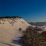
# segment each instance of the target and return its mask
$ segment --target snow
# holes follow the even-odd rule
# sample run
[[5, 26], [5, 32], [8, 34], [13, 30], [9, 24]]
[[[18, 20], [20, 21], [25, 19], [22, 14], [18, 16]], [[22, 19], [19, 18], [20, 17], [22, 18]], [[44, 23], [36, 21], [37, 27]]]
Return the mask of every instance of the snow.
[[[14, 39], [15, 40], [20, 39], [17, 37], [21, 37], [22, 35], [22, 31], [26, 31], [24, 30], [31, 24], [29, 24], [24, 20], [21, 18], [2, 18], [4, 19], [0, 19], [1, 24], [0, 25], [0, 46], [13, 46], [11, 45], [18, 46], [22, 46], [17, 44], [12, 43]], [[21, 33], [19, 32], [19, 28], [23, 28], [22, 29]]]
[[36, 26], [42, 30], [40, 31], [38, 31], [38, 33], [42, 33], [42, 32], [46, 31], [46, 26], [45, 25], [43, 26]]

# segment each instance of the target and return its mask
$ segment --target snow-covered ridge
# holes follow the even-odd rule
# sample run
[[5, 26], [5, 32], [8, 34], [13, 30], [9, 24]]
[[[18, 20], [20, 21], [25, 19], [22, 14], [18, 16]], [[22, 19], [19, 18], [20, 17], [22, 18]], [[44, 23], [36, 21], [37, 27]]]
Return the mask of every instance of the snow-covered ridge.
[[11, 24], [13, 24], [17, 22], [20, 22], [24, 24], [28, 24], [26, 21], [21, 18], [2, 18], [4, 19], [0, 19], [0, 24], [2, 24], [6, 23], [6, 21], [10, 23]]
[[[0, 46], [9, 46], [13, 44], [13, 42], [12, 44], [13, 40], [15, 40], [19, 39], [20, 38], [17, 38], [22, 36], [22, 31], [23, 31], [31, 24], [29, 24], [24, 20], [21, 18], [1, 18], [0, 21]], [[19, 28], [23, 29], [19, 32]], [[16, 45], [17, 46], [17, 44], [13, 45], [15, 46]], [[19, 45], [18, 44], [18, 46], [19, 46]]]

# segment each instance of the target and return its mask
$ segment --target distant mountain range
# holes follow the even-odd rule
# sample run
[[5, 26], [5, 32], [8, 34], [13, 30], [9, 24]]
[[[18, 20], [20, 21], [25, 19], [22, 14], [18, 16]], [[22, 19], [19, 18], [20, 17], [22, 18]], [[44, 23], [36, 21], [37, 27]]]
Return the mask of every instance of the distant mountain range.
[[38, 26], [36, 25], [41, 26], [46, 25], [46, 22], [35, 22], [37, 23], [30, 22], [30, 24], [34, 25]]

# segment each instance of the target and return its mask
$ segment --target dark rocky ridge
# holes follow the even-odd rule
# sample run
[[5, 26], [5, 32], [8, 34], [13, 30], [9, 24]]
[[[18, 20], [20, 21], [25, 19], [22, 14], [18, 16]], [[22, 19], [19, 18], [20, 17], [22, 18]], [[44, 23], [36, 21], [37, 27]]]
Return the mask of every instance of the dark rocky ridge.
[[23, 17], [15, 16], [6, 16], [4, 17], [0, 17], [0, 19], [3, 18], [21, 18]]

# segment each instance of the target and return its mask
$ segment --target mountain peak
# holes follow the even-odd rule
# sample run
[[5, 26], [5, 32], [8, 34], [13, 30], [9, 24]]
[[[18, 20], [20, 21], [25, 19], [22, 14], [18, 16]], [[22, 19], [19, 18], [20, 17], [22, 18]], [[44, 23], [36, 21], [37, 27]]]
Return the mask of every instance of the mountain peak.
[[[22, 33], [20, 32], [24, 31], [25, 31], [25, 30], [29, 25], [25, 20], [21, 18], [21, 20], [19, 17], [13, 18], [14, 17], [11, 18], [7, 17], [9, 18], [5, 17], [7, 18], [1, 18], [0, 21], [0, 38], [1, 44], [0, 42], [1, 45], [0, 46], [8, 46], [8, 44], [15, 44], [11, 42], [15, 42], [13, 41], [18, 39], [19, 36], [20, 38], [22, 35]], [[18, 30], [21, 29], [21, 31]], [[16, 44], [14, 45], [16, 46]], [[3, 45], [3, 43], [4, 43], [4, 44]], [[6, 43], [6, 44], [5, 45], [5, 43]]]

